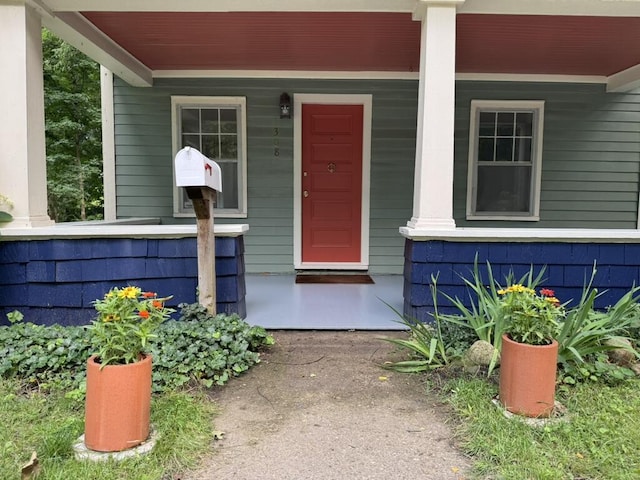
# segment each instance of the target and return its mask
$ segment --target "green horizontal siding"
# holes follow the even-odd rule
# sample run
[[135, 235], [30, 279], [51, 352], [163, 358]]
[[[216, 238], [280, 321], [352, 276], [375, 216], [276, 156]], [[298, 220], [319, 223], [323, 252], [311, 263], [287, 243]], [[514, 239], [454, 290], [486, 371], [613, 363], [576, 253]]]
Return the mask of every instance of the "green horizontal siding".
[[[278, 119], [277, 105], [281, 93], [371, 94], [373, 99], [371, 166], [370, 268], [373, 273], [402, 273], [404, 240], [397, 231], [412, 215], [417, 89], [417, 81], [280, 79], [156, 79], [152, 88], [133, 88], [116, 79], [114, 96], [117, 184], [117, 211], [119, 217], [160, 217], [163, 223], [194, 223], [193, 219], [173, 218], [171, 128], [170, 99], [172, 95], [213, 96], [241, 96], [247, 98], [248, 214], [247, 219], [217, 218], [216, 223], [248, 223], [251, 229], [245, 238], [247, 271], [252, 272], [293, 272], [293, 120]], [[454, 216], [458, 227], [496, 227], [635, 228], [638, 208], [638, 184], [640, 180], [640, 94], [606, 94], [602, 85], [495, 82], [458, 82], [455, 123]], [[472, 99], [517, 100], [545, 100], [545, 117], [540, 222], [465, 221], [470, 103]], [[280, 156], [274, 157], [274, 141], [277, 137]]]
[[[310, 93], [373, 94], [373, 136], [371, 158], [371, 220], [370, 257], [371, 271], [378, 273], [402, 273], [404, 240], [398, 233], [398, 227], [406, 223], [411, 214], [417, 95], [416, 81], [362, 81], [261, 79], [159, 79], [152, 88], [133, 88], [117, 79], [114, 95], [117, 168], [117, 205], [118, 217], [159, 216], [163, 223], [189, 223], [193, 219], [174, 219], [172, 201], [171, 122], [170, 99], [172, 95], [213, 96], [242, 96], [247, 98], [248, 214], [246, 219], [215, 219], [219, 223], [248, 222], [250, 230], [245, 239], [247, 270], [251, 272], [293, 272], [293, 120], [279, 120], [277, 106], [281, 92]], [[274, 157], [274, 128], [278, 129], [279, 157]]]
[[[640, 180], [640, 92], [614, 94], [605, 92], [604, 86], [589, 84], [570, 84], [495, 82], [458, 82], [455, 124], [454, 215], [457, 225], [467, 227], [582, 228], [636, 228], [638, 212], [638, 187]], [[466, 221], [467, 171], [470, 104], [472, 99], [502, 100], [545, 100], [540, 206], [540, 222]]]

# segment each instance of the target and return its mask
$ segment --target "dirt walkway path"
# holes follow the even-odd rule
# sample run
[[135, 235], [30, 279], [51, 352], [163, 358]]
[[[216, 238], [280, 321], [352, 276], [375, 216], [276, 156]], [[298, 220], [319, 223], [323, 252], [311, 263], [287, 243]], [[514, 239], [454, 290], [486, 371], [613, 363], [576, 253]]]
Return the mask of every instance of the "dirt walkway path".
[[262, 362], [245, 375], [214, 391], [214, 399], [222, 409], [215, 421], [216, 429], [225, 432], [224, 440], [215, 442], [213, 453], [198, 470], [186, 475], [184, 480], [242, 479], [251, 480], [374, 479], [463, 479], [470, 463], [453, 445], [452, 434], [434, 397], [426, 394], [420, 377], [393, 373], [381, 369], [378, 365], [392, 358], [394, 346], [378, 339], [387, 332], [274, 332], [277, 344], [262, 356]]

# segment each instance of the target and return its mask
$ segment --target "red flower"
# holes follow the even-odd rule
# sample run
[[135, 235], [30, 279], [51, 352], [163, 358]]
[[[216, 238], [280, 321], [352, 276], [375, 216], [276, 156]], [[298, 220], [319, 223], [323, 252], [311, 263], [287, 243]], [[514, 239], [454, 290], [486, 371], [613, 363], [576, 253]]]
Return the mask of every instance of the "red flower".
[[143, 298], [153, 298], [157, 296], [157, 294], [153, 292], [143, 292], [142, 295]]
[[139, 311], [139, 316], [145, 319], [148, 318], [149, 318], [150, 315], [148, 311], [144, 310], [140, 310], [142, 311]]
[[162, 302], [158, 300], [154, 300], [152, 303], [152, 306], [157, 309], [161, 309], [163, 307], [163, 303]]
[[555, 296], [555, 292], [552, 290], [547, 288], [543, 288], [540, 290], [540, 294], [547, 297], [553, 297]]

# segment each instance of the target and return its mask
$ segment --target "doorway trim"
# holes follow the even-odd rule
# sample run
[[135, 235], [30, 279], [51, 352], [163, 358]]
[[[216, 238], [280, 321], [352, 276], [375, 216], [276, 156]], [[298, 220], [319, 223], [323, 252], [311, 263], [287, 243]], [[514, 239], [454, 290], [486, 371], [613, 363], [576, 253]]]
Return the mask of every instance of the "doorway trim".
[[[294, 229], [294, 268], [299, 269], [332, 269], [355, 270], [367, 270], [369, 266], [369, 236], [371, 145], [372, 107], [372, 94], [294, 94], [294, 158], [294, 190], [293, 207], [294, 217], [293, 221]], [[334, 263], [316, 262], [302, 262], [302, 165], [302, 107], [304, 103], [315, 104], [341, 105], [363, 105], [362, 166], [361, 235], [361, 257], [359, 262], [338, 262]]]

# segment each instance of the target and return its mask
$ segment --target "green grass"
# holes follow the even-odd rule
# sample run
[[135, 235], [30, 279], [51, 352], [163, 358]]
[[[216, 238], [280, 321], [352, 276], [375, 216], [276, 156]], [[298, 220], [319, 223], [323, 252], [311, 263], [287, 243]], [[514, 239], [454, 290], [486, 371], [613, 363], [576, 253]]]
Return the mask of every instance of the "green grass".
[[462, 448], [473, 457], [475, 463], [474, 472], [477, 478], [554, 480], [569, 479], [594, 480], [628, 480], [640, 478], [640, 381], [634, 380], [612, 387], [599, 383], [583, 384], [559, 393], [557, 398], [568, 410], [570, 417], [568, 422], [534, 428], [515, 420], [509, 420], [490, 402], [497, 393], [497, 387], [485, 379], [458, 379], [447, 382], [445, 389], [446, 397], [461, 420], [458, 433]]
[[168, 478], [195, 465], [200, 457], [209, 451], [213, 433], [212, 422], [215, 413], [211, 402], [199, 394], [169, 393], [154, 397], [152, 405], [152, 423], [160, 434], [157, 445], [149, 455], [120, 462], [113, 461], [102, 463], [74, 460], [72, 446], [83, 432], [84, 401], [70, 399], [59, 393], [19, 393], [16, 382], [0, 380], [0, 478], [4, 480], [20, 479], [20, 468], [28, 461], [33, 451], [37, 452], [41, 467], [38, 480], [67, 480], [71, 479], [94, 480], [158, 480]]

